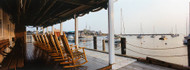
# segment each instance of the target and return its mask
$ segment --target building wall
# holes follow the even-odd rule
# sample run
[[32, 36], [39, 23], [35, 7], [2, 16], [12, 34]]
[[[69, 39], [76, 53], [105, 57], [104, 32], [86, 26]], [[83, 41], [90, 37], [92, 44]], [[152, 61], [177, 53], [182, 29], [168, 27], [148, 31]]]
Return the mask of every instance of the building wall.
[[[0, 40], [9, 39], [10, 43], [10, 47], [14, 47], [14, 43], [15, 44], [12, 40], [12, 38], [16, 37], [15, 36], [14, 29], [15, 31], [15, 24], [11, 23], [10, 19], [9, 21], [10, 18], [8, 14], [2, 11], [1, 7], [0, 9]], [[6, 48], [4, 51], [8, 53], [12, 50], [10, 48]], [[4, 58], [0, 53], [0, 62], [1, 64]]]
[[12, 37], [15, 37], [14, 31], [15, 29], [15, 24], [11, 23], [10, 19], [9, 21], [10, 18], [8, 14], [4, 12], [0, 9], [0, 15], [1, 13], [0, 17], [1, 15], [0, 21], [1, 19], [0, 28], [0, 40], [7, 39], [12, 39]]

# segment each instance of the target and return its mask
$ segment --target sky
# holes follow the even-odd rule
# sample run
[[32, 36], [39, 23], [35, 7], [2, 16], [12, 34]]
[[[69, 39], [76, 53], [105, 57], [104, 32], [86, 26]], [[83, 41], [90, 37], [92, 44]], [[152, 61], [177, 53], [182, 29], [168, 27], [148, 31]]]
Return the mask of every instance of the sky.
[[[120, 9], [122, 8], [122, 11], [125, 30], [126, 31], [122, 33], [130, 34], [133, 33], [143, 33], [171, 33], [173, 30], [173, 33], [186, 34], [186, 23], [189, 23], [189, 4], [190, 0], [118, 0], [118, 1], [114, 3], [114, 26], [115, 34], [120, 34], [121, 32], [121, 22], [120, 24], [121, 18], [121, 13]], [[78, 18], [79, 30], [82, 30], [86, 28], [92, 30], [98, 31], [102, 31], [103, 33], [107, 33], [108, 31], [108, 11], [104, 9], [101, 10], [97, 12], [92, 12], [83, 16]], [[63, 31], [74, 31], [74, 20], [72, 19], [65, 22], [61, 22], [63, 23]], [[58, 24], [53, 26], [55, 27], [53, 28], [60, 29], [60, 24]], [[35, 30], [35, 28], [27, 28], [27, 30]], [[48, 30], [52, 31], [50, 26]], [[153, 26], [155, 29], [155, 31], [153, 31]], [[142, 24], [142, 26], [139, 25]]]

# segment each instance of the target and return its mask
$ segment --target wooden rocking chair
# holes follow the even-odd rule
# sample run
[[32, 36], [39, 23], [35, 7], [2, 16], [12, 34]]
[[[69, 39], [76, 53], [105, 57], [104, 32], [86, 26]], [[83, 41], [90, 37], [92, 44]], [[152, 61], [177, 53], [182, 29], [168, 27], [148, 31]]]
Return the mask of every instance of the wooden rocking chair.
[[34, 46], [37, 46], [37, 48], [40, 44], [41, 43], [38, 38], [37, 35], [34, 34], [32, 35], [35, 42], [34, 41]]
[[[80, 66], [88, 62], [86, 57], [84, 47], [83, 47], [72, 49], [72, 46], [71, 48], [66, 37], [65, 33], [63, 33], [63, 35], [61, 37], [62, 42], [67, 56], [68, 60], [65, 62], [60, 62], [60, 64], [70, 64], [68, 66], [64, 66], [64, 68], [75, 67]], [[80, 63], [80, 60], [86, 60], [82, 63]], [[81, 50], [82, 48], [83, 52], [78, 51]]]
[[35, 46], [45, 51], [49, 51], [50, 50], [48, 42], [47, 44], [46, 42], [43, 35], [33, 35], [35, 34], [32, 35], [35, 41], [34, 46]]
[[[58, 59], [62, 59], [63, 58], [62, 54], [59, 49], [56, 45], [55, 41], [53, 37], [53, 35], [47, 35], [48, 40], [51, 47], [52, 52], [48, 54], [51, 56], [53, 57], [51, 58]], [[55, 61], [57, 61], [56, 59]]]
[[62, 58], [56, 59], [53, 61], [61, 61], [62, 62], [68, 60], [67, 56], [63, 47], [62, 45], [61, 47], [60, 41], [58, 39], [57, 35], [53, 35], [54, 40], [59, 53], [60, 53], [60, 57]]

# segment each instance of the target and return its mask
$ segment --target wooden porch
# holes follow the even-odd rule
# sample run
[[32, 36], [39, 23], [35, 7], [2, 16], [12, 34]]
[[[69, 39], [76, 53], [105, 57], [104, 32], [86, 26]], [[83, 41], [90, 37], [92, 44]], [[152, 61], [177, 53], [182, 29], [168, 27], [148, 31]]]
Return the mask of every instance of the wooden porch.
[[[15, 46], [15, 50], [13, 47], [13, 51], [8, 55], [7, 56], [3, 62], [2, 66], [0, 69], [3, 70], [9, 70], [13, 69], [18, 70], [94, 70], [101, 69], [109, 65], [108, 60], [108, 54], [94, 51], [89, 50], [85, 50], [86, 52], [87, 58], [89, 62], [84, 65], [80, 66], [81, 67], [68, 68], [64, 69], [62, 64], [61, 66], [58, 62], [53, 61], [50, 56], [48, 56], [46, 52], [44, 52], [38, 48], [37, 48], [31, 43], [27, 43], [27, 44], [26, 48], [18, 47], [16, 48]], [[116, 56], [116, 69], [120, 70], [124, 70], [128, 69], [133, 70], [168, 70], [174, 70], [172, 69], [155, 65], [138, 62], [134, 59], [124, 57]], [[14, 57], [13, 55], [14, 53]]]

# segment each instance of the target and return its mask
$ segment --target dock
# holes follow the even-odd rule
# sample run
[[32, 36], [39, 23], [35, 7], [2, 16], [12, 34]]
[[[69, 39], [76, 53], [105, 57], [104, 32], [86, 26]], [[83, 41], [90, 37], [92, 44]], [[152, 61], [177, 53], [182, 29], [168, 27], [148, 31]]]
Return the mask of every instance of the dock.
[[[140, 35], [145, 36], [153, 36], [151, 35], [160, 36], [171, 36], [175, 34], [121, 34], [123, 35], [121, 36], [136, 36]], [[176, 35], [180, 35], [178, 34], [176, 34]]]

